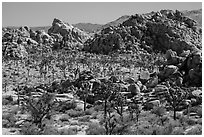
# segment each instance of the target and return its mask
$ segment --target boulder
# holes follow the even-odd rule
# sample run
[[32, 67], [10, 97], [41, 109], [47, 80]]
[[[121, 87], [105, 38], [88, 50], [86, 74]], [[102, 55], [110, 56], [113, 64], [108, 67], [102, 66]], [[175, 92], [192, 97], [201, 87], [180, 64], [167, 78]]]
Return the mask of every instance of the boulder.
[[31, 38], [26, 38], [27, 44], [30, 45], [38, 45], [38, 42]]
[[148, 70], [142, 70], [140, 73], [139, 78], [140, 80], [143, 84], [147, 82], [150, 78], [150, 74]]
[[84, 42], [89, 38], [89, 35], [86, 33], [82, 31], [77, 28], [76, 28], [71, 25], [60, 20], [55, 18], [53, 21], [51, 28], [49, 28], [48, 33], [50, 35], [56, 34], [60, 34], [64, 39], [63, 40], [64, 42], [69, 40], [73, 42], [83, 43]]
[[155, 77], [150, 78], [145, 85], [147, 88], [153, 88], [157, 85], [159, 81], [158, 76], [153, 76]]
[[198, 98], [202, 98], [202, 90], [193, 90], [195, 91], [191, 91], [193, 92], [191, 93], [193, 97]]
[[159, 75], [164, 78], [167, 78], [173, 74], [177, 72], [178, 68], [178, 67], [173, 65], [170, 65], [166, 66], [162, 72], [161, 71]]
[[179, 68], [180, 73], [181, 72], [184, 72], [184, 83], [188, 82], [190, 84], [188, 85], [201, 86], [202, 84], [202, 53], [199, 49], [198, 51], [195, 51], [190, 54], [189, 55], [184, 61]]
[[147, 110], [154, 109], [152, 108], [160, 106], [160, 100], [155, 99], [150, 101], [149, 101], [144, 104], [144, 109]]
[[28, 54], [24, 46], [20, 44], [18, 44], [14, 42], [11, 43], [9, 42], [5, 43], [3, 45], [3, 56], [7, 58], [19, 59], [26, 58]]
[[183, 57], [187, 58], [185, 57], [189, 56], [190, 52], [190, 51], [191, 50], [185, 50], [178, 56]]
[[140, 90], [143, 86], [142, 82], [141, 81], [137, 81], [136, 84], [139, 86]]
[[136, 84], [131, 84], [128, 86], [128, 90], [132, 95], [136, 95], [140, 94], [140, 89], [138, 85]]
[[170, 48], [168, 51], [167, 49], [166, 55], [165, 55], [167, 60], [166, 65], [175, 65], [179, 64], [182, 60], [182, 58], [178, 57], [176, 52], [171, 50]]
[[122, 40], [122, 39], [120, 35], [114, 31], [113, 33], [103, 34], [102, 34], [98, 37], [95, 38], [91, 40], [86, 41], [84, 45], [84, 50], [91, 52], [98, 53], [102, 53], [107, 54], [113, 51], [120, 49], [122, 45], [121, 46]]
[[124, 81], [128, 83], [128, 84], [132, 84], [135, 83], [135, 80], [132, 78], [129, 77], [124, 80]]
[[165, 94], [170, 90], [164, 85], [160, 85], [158, 84], [154, 89], [155, 96], [156, 95], [161, 96], [165, 96]]

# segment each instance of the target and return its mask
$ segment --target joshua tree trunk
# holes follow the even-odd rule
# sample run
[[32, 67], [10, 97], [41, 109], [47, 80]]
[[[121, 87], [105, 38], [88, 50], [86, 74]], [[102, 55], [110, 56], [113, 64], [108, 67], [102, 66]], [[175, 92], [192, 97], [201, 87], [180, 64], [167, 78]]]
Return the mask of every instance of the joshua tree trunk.
[[29, 79], [29, 75], [30, 69], [28, 69], [27, 72], [26, 84], [28, 84]]
[[52, 74], [52, 81], [54, 81], [54, 71]]
[[174, 108], [174, 117], [173, 115], [175, 121], [176, 119], [176, 108], [174, 106], [173, 110]]
[[85, 96], [84, 103], [84, 111], [86, 111], [86, 98]]
[[104, 105], [104, 118], [106, 121], [107, 113], [107, 100], [105, 100]]
[[5, 87], [5, 94], [7, 91], [7, 80], [5, 83], [4, 89]]
[[66, 69], [64, 69], [63, 72], [65, 80], [66, 80], [67, 76], [66, 78]]
[[19, 87], [18, 85], [17, 90], [18, 102], [18, 108], [20, 105], [20, 98], [19, 91]]

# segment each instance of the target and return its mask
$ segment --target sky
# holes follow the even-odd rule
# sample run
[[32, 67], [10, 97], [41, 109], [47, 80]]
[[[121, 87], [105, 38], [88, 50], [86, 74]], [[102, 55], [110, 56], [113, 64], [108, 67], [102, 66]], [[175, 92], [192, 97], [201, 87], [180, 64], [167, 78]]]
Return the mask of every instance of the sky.
[[151, 2], [94, 2], [75, 2], [77, 3], [71, 2], [2, 2], [2, 27], [11, 26], [22, 26], [26, 25], [31, 27], [34, 26], [50, 26], [54, 18], [57, 18], [63, 21], [67, 22], [71, 24], [82, 23], [90, 23], [105, 24], [118, 18], [124, 15], [133, 15], [137, 13], [147, 13], [153, 11], [158, 11], [162, 9], [183, 10], [187, 10], [202, 9], [202, 3], [200, 2]]

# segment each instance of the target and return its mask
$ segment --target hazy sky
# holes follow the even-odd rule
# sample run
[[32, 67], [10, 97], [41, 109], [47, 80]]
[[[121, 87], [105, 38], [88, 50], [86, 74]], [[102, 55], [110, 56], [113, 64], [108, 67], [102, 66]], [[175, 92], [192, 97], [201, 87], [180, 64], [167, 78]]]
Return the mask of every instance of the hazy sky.
[[162, 9], [170, 9], [174, 10], [176, 9], [181, 10], [185, 10], [202, 9], [202, 2], [172, 2], [171, 3], [167, 2], [162, 3], [160, 2], [152, 2], [154, 3], [146, 2], [116, 2], [118, 3], [112, 2], [113, 3], [107, 2], [101, 2], [103, 3], [95, 2], [97, 3], [89, 2], [78, 2], [74, 3], [68, 2], [14, 2], [2, 2], [2, 24], [5, 28], [5, 26], [21, 26], [25, 25], [32, 26], [40, 26], [51, 25], [54, 18], [57, 18], [69, 23], [72, 24], [83, 22], [84, 23], [93, 23], [104, 24], [114, 20], [118, 18], [123, 15], [132, 15], [138, 13], [145, 13], [153, 11], [158, 11]]

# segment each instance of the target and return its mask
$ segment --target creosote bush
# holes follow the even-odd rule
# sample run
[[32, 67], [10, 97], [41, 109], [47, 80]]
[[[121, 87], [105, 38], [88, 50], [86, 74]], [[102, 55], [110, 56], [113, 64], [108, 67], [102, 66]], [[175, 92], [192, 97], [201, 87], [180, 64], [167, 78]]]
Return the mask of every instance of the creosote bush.
[[88, 129], [86, 129], [86, 134], [89, 135], [105, 135], [105, 131], [104, 127], [97, 123], [90, 123], [88, 127]]
[[71, 117], [77, 117], [84, 116], [84, 111], [79, 111], [71, 109], [72, 110], [67, 111], [67, 114]]

